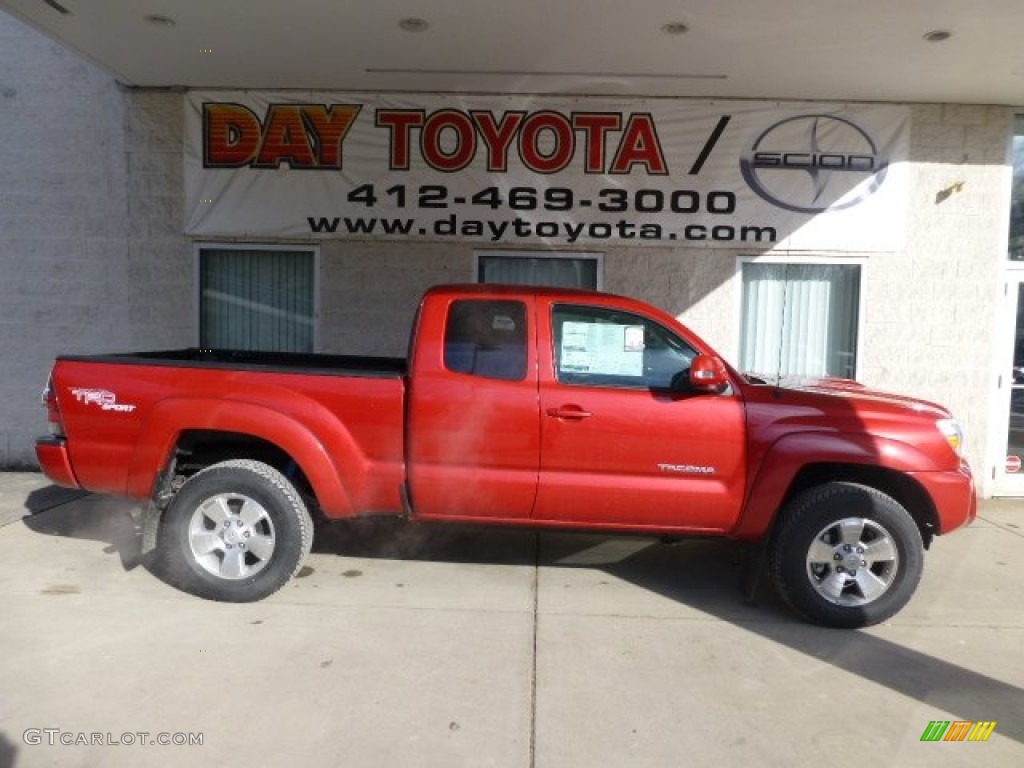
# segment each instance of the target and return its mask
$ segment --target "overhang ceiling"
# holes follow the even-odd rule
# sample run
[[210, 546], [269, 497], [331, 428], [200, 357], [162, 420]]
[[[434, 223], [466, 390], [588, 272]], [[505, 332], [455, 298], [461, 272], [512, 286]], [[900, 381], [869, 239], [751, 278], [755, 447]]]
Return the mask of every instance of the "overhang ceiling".
[[[970, 103], [1024, 105], [1024, 0], [644, 0], [138, 0], [0, 0], [0, 6], [101, 66], [124, 83], [132, 86], [587, 94]], [[949, 32], [948, 39], [930, 43], [926, 35]]]

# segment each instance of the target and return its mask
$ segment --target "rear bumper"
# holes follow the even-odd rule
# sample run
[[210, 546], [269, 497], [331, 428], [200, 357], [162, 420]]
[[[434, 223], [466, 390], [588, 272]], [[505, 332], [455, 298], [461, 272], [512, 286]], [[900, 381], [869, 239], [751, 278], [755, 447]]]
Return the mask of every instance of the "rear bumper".
[[963, 460], [959, 469], [955, 471], [910, 473], [913, 478], [925, 489], [934, 503], [936, 514], [936, 533], [941, 535], [973, 522], [977, 515], [977, 496], [974, 480], [969, 465]]
[[65, 487], [78, 489], [80, 486], [72, 468], [65, 438], [46, 437], [37, 439], [35, 447], [36, 455], [43, 473], [56, 484]]

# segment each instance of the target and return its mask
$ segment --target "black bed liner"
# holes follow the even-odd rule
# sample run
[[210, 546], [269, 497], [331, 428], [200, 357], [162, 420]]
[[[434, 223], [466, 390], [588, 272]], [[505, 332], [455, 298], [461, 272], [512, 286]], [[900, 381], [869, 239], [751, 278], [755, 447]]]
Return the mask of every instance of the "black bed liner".
[[409, 369], [405, 358], [368, 357], [321, 354], [187, 348], [183, 349], [83, 356], [71, 355], [60, 356], [57, 360], [117, 364], [244, 370], [285, 373], [307, 373], [317, 375], [345, 375], [361, 377], [386, 378], [403, 377]]

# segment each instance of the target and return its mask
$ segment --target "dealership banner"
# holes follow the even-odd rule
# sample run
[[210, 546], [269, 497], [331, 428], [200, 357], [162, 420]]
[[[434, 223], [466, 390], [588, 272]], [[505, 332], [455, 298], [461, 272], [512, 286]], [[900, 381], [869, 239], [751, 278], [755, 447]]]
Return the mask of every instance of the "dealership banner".
[[522, 245], [541, 242], [554, 246], [674, 246], [804, 250], [889, 251], [901, 248], [907, 211], [907, 169], [910, 111], [902, 106], [572, 97], [241, 91], [192, 91], [186, 96], [186, 231], [189, 235], [313, 239], [393, 239]]

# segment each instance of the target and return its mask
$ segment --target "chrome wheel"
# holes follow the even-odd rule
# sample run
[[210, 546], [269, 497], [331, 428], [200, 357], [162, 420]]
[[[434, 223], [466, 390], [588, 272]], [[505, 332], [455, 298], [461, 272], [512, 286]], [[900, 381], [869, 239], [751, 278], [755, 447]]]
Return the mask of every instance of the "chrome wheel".
[[263, 570], [272, 558], [276, 543], [274, 527], [268, 512], [260, 503], [249, 497], [238, 493], [221, 493], [205, 500], [196, 508], [189, 521], [187, 537], [190, 549], [196, 563], [207, 572], [222, 579], [237, 580], [251, 577]]
[[874, 520], [858, 517], [847, 517], [831, 523], [819, 531], [812, 541], [806, 556], [806, 572], [812, 586], [817, 593], [833, 604], [846, 607], [864, 606], [877, 600], [888, 591], [896, 579], [900, 564], [899, 550], [894, 539], [887, 529]]

